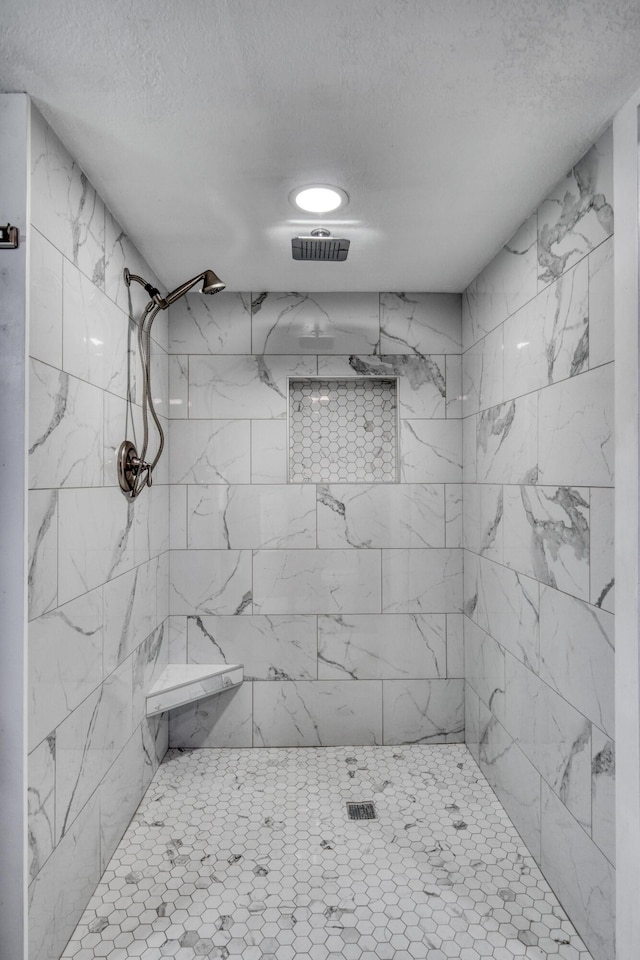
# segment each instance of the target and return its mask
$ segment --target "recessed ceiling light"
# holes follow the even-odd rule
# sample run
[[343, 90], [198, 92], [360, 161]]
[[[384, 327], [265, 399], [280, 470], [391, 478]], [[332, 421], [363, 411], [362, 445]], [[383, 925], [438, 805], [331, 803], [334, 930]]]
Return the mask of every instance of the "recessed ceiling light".
[[312, 185], [295, 189], [290, 196], [291, 200], [298, 208], [307, 212], [320, 214], [332, 212], [345, 206], [349, 200], [345, 191], [337, 187], [322, 185]]

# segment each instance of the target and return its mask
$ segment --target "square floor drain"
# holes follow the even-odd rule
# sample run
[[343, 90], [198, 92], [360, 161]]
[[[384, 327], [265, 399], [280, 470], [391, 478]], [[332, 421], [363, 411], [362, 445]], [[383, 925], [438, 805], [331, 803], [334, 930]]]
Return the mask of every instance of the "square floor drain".
[[377, 819], [374, 804], [371, 802], [347, 802], [347, 811], [350, 820], [370, 820]]

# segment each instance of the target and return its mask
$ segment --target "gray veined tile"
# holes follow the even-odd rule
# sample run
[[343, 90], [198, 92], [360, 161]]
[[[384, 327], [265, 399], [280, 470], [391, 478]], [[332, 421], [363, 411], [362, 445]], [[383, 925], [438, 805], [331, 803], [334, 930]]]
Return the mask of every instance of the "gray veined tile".
[[[139, 318], [148, 301], [148, 294], [141, 285], [133, 283], [128, 287], [123, 276], [125, 267], [133, 274], [140, 276], [157, 288], [162, 288], [162, 283], [138, 251], [121, 226], [110, 211], [105, 209], [105, 293], [128, 317]], [[157, 316], [152, 329], [152, 336], [162, 347], [167, 348], [166, 324], [162, 322], [167, 313], [162, 313]]]
[[318, 617], [318, 679], [334, 680], [444, 678], [447, 670], [447, 649], [446, 616], [441, 614], [339, 615]]
[[536, 581], [484, 558], [478, 558], [475, 586], [476, 590], [476, 602], [473, 618], [478, 625], [500, 643], [502, 647], [532, 669], [537, 670], [539, 662], [539, 585]]
[[426, 293], [380, 293], [380, 353], [425, 355], [432, 354], [458, 354], [461, 348], [461, 310], [459, 294]]
[[574, 376], [589, 368], [590, 331], [587, 263], [586, 259], [565, 273], [507, 321], [504, 326], [504, 359], [505, 399], [510, 399]]
[[34, 880], [53, 850], [56, 838], [55, 833], [55, 735], [53, 734], [41, 742], [30, 754], [28, 760], [28, 798], [29, 876], [29, 882]]
[[590, 602], [600, 608], [613, 613], [615, 609], [614, 502], [614, 488], [592, 488], [590, 492], [590, 512], [591, 516], [590, 531]]
[[187, 520], [187, 535], [189, 548], [243, 549], [248, 548], [312, 548], [316, 546], [316, 494], [314, 485], [261, 485], [201, 485], [188, 487]]
[[445, 517], [444, 512], [444, 486], [437, 484], [343, 484], [317, 485], [318, 527], [318, 547], [346, 547], [363, 548], [444, 546]]
[[463, 546], [469, 551], [498, 562], [503, 562], [504, 532], [504, 503], [503, 488], [501, 484], [476, 484], [466, 483], [463, 488]]
[[459, 548], [463, 547], [463, 484], [458, 484], [446, 483], [445, 488], [445, 546], [452, 548]]
[[65, 486], [100, 486], [103, 481], [103, 395], [102, 391], [46, 364], [32, 360], [30, 364], [29, 443], [29, 484], [31, 488], [49, 488]]
[[446, 417], [455, 419], [460, 418], [463, 414], [462, 360], [462, 356], [450, 355], [446, 355]]
[[486, 707], [497, 719], [504, 722], [506, 697], [505, 656], [504, 649], [491, 636], [466, 617], [464, 623], [464, 657], [466, 682], [470, 684]]
[[446, 619], [447, 661], [447, 677], [452, 678], [461, 678], [465, 676], [464, 665], [464, 618], [463, 614], [455, 614], [447, 613]]
[[189, 415], [189, 387], [188, 374], [189, 356], [176, 354], [169, 357], [169, 418], [174, 419], [186, 419]]
[[33, 748], [52, 732], [102, 681], [103, 615], [102, 591], [98, 589], [84, 595], [39, 617], [30, 624], [28, 642], [28, 678], [29, 714], [28, 735], [29, 749]]
[[391, 549], [382, 551], [382, 608], [384, 613], [437, 613], [462, 612], [462, 550], [446, 549]]
[[539, 409], [539, 482], [546, 484], [612, 486], [614, 481], [614, 435], [613, 431], [614, 379], [613, 363], [606, 365], [553, 385], [540, 392]]
[[316, 357], [264, 355], [243, 355], [239, 356], [191, 356], [189, 362], [189, 414], [192, 419], [214, 417], [221, 419], [262, 419], [285, 418], [287, 411], [287, 377], [300, 377], [315, 376], [317, 368]]
[[477, 481], [495, 483], [535, 483], [538, 472], [537, 438], [538, 434], [538, 395], [532, 394], [483, 411], [477, 416], [477, 444], [476, 465]]
[[446, 414], [447, 385], [445, 361], [457, 359], [438, 355], [384, 354], [380, 355], [318, 356], [318, 374], [322, 376], [341, 377], [363, 376], [399, 378], [399, 408], [401, 417], [426, 418], [443, 418]]
[[613, 189], [613, 148], [612, 127], [609, 128], [556, 187], [538, 209], [538, 285], [540, 289], [558, 277], [613, 233], [613, 210], [611, 205]]
[[302, 680], [317, 679], [317, 625], [315, 616], [293, 615], [256, 615], [239, 618], [230, 616], [195, 616], [187, 617], [187, 631], [188, 643], [185, 660], [190, 663], [243, 663], [245, 680]]
[[58, 490], [38, 490], [29, 492], [28, 503], [28, 606], [30, 619], [37, 617], [56, 606], [58, 602]]
[[613, 237], [610, 237], [591, 252], [588, 257], [589, 291], [589, 367], [594, 368], [614, 359], [614, 328], [613, 309], [614, 305], [613, 248]]
[[462, 420], [401, 420], [400, 441], [401, 476], [404, 483], [428, 482], [435, 483], [456, 483], [462, 481]]
[[146, 722], [146, 695], [153, 685], [168, 662], [169, 638], [169, 633], [166, 619], [151, 634], [136, 647], [132, 659], [132, 715], [134, 728]]
[[591, 765], [592, 809], [592, 838], [611, 863], [615, 864], [616, 833], [615, 826], [615, 743], [594, 725], [592, 733], [592, 761]]
[[535, 213], [524, 223], [490, 263], [471, 283], [462, 295], [462, 312], [463, 346], [465, 350], [521, 307], [537, 293], [536, 272], [536, 235], [537, 221]]
[[29, 348], [31, 356], [58, 368], [62, 368], [62, 280], [63, 258], [59, 250], [37, 230], [32, 229], [30, 239], [30, 265], [31, 275], [29, 321]]
[[502, 402], [504, 398], [503, 378], [503, 326], [501, 325], [469, 348], [462, 358], [462, 398], [463, 415], [467, 416], [480, 410], [485, 410]]
[[256, 550], [253, 559], [254, 596], [254, 612], [265, 614], [281, 614], [290, 613], [303, 614], [380, 612], [381, 597], [380, 574], [380, 550], [359, 551], [348, 549], [316, 550]]
[[220, 747], [252, 747], [252, 682], [245, 682], [239, 687], [199, 701], [194, 705], [190, 704], [171, 711], [169, 722], [169, 742], [171, 747], [187, 748]]
[[288, 474], [288, 448], [287, 423], [283, 421], [263, 420], [251, 421], [251, 484], [271, 484], [286, 483]]
[[188, 663], [187, 644], [187, 619], [186, 615], [173, 615], [168, 618], [167, 624], [168, 638], [168, 649], [169, 663]]
[[586, 488], [528, 486], [504, 487], [504, 560], [508, 566], [549, 585], [586, 600], [589, 596], [590, 513], [589, 504], [590, 491]]
[[[324, 353], [347, 354], [372, 354], [377, 351], [379, 340], [379, 314], [378, 293], [300, 293], [253, 293], [252, 308], [252, 350], [254, 354], [300, 354], [305, 344], [299, 339], [316, 336], [331, 337], [332, 347], [328, 349], [324, 340], [322, 349]], [[307, 352], [318, 353], [313, 346]]]
[[378, 744], [382, 742], [382, 681], [364, 680], [354, 684], [319, 680], [294, 682], [255, 682], [254, 687], [254, 745], [267, 747], [306, 745], [321, 746], [345, 744]]
[[31, 109], [31, 219], [34, 226], [62, 252], [69, 261], [81, 270], [91, 283], [104, 289], [105, 208], [102, 201], [78, 165], [37, 110]]
[[225, 551], [211, 550], [174, 550], [171, 557], [170, 612], [173, 615], [229, 614], [234, 615], [251, 612], [252, 597], [251, 578], [251, 552], [234, 550]]
[[174, 420], [170, 422], [169, 437], [169, 483], [248, 483], [250, 479], [250, 424], [248, 420]]
[[131, 654], [134, 649], [158, 626], [156, 589], [159, 560], [155, 559], [142, 564], [105, 584], [103, 588], [104, 604], [104, 636], [103, 657], [105, 677], [110, 673]]
[[540, 677], [602, 730], [612, 736], [614, 728], [614, 617], [608, 613], [549, 587], [541, 587], [540, 610]]
[[410, 680], [384, 680], [383, 685], [383, 707], [384, 741], [388, 744], [419, 743], [447, 743], [464, 742], [464, 679], [416, 679]]
[[197, 294], [188, 294], [169, 307], [170, 352], [174, 354], [249, 354], [251, 350], [251, 310], [249, 293], [230, 293], [225, 291], [211, 298]]

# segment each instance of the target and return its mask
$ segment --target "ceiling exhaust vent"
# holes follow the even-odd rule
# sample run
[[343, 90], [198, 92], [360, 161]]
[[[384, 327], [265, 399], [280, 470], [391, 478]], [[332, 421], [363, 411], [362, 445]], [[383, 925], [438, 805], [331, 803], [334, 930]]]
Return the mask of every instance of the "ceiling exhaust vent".
[[346, 261], [350, 244], [350, 240], [342, 238], [338, 239], [332, 237], [329, 231], [324, 228], [317, 228], [312, 230], [310, 236], [292, 238], [292, 256], [294, 260], [315, 261], [326, 261], [337, 262]]

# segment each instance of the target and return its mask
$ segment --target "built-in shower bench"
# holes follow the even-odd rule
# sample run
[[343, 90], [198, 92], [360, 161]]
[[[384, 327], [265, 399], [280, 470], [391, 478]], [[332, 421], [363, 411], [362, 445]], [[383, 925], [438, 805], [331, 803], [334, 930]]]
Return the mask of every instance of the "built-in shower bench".
[[222, 692], [240, 685], [243, 681], [243, 664], [232, 665], [224, 664], [170, 664], [165, 667], [148, 692], [146, 698], [146, 716], [152, 716], [166, 711]]

